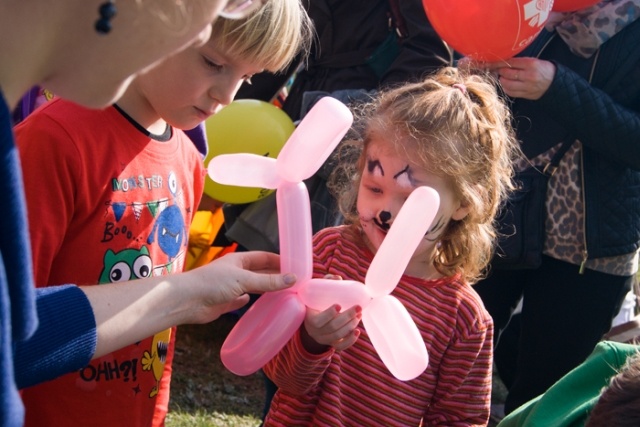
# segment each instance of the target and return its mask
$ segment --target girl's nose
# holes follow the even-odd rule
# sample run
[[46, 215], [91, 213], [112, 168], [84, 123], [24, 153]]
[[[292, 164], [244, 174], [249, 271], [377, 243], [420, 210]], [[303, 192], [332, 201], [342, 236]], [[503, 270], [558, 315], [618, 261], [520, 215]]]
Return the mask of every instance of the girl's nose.
[[388, 231], [391, 225], [387, 222], [391, 219], [391, 213], [387, 211], [381, 211], [378, 215], [378, 221], [377, 219], [378, 224], [381, 228]]

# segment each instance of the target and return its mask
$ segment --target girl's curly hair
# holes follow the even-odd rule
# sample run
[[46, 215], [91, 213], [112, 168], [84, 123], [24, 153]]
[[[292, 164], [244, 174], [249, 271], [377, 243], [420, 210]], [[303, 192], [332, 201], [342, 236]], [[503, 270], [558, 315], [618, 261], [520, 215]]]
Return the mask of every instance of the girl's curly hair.
[[364, 165], [365, 154], [372, 135], [378, 135], [377, 140], [384, 140], [401, 155], [408, 157], [429, 172], [450, 180], [462, 204], [470, 208], [465, 219], [450, 222], [440, 238], [434, 263], [439, 272], [448, 276], [459, 273], [470, 283], [474, 283], [481, 278], [492, 255], [496, 238], [495, 217], [502, 202], [513, 189], [513, 160], [520, 152], [511, 123], [510, 111], [497, 92], [495, 82], [487, 75], [464, 74], [451, 67], [447, 67], [421, 82], [408, 84], [382, 92], [371, 102], [357, 109], [354, 139], [344, 142], [340, 149], [339, 166], [334, 171], [329, 184], [332, 191], [338, 198], [340, 209], [348, 223], [359, 229], [356, 207], [357, 193]]

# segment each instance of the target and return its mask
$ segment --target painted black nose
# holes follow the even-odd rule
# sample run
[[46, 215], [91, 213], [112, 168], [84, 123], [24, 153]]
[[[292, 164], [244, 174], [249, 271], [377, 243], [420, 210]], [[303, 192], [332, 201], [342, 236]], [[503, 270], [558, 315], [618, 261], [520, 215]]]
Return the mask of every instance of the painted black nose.
[[379, 214], [379, 218], [382, 223], [386, 223], [387, 222], [391, 219], [391, 215], [390, 212], [386, 211], [381, 211]]

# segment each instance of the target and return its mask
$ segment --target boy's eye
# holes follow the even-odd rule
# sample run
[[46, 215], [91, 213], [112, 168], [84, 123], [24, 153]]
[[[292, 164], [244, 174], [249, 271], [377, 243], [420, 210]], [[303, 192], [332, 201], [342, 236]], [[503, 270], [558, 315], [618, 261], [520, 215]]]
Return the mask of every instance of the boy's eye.
[[203, 57], [204, 62], [207, 67], [211, 69], [216, 71], [220, 71], [223, 67], [222, 65], [217, 64], [205, 57]]

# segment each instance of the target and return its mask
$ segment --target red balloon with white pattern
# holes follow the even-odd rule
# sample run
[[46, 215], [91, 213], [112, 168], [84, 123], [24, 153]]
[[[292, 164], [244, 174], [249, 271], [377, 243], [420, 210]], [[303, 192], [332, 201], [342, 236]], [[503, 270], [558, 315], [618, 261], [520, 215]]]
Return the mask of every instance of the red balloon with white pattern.
[[553, 0], [423, 0], [423, 5], [429, 20], [440, 37], [456, 51], [475, 60], [492, 62], [511, 58], [529, 45], [542, 30], [552, 8]]
[[600, 2], [602, 0], [554, 0], [552, 10], [559, 12], [567, 12], [576, 11], [590, 7]]

